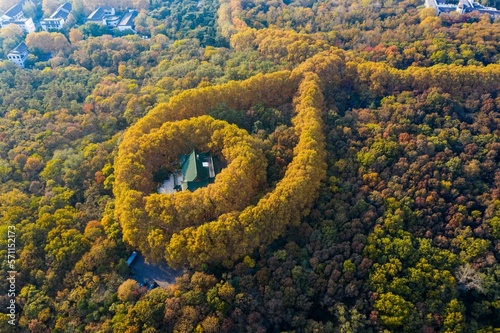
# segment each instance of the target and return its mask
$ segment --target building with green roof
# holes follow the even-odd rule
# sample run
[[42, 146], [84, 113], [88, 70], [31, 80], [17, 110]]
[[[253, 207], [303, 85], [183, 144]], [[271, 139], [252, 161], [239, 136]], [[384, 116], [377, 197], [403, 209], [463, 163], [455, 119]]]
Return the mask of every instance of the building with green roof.
[[214, 166], [214, 158], [208, 153], [200, 153], [194, 150], [189, 154], [180, 156], [180, 165], [182, 173], [182, 180], [178, 181], [182, 190], [194, 191], [199, 188], [206, 186], [214, 181], [217, 169], [218, 169], [217, 165]]

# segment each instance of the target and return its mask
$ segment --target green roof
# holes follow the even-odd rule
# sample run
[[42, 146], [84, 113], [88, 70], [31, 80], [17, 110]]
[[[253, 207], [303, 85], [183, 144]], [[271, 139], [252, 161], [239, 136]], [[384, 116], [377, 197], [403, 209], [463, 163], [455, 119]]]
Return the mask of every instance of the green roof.
[[208, 179], [203, 181], [189, 182], [183, 182], [181, 187], [182, 189], [183, 190], [187, 190], [186, 189], [192, 192], [199, 188], [204, 187], [211, 183], [213, 183], [213, 179]]
[[203, 167], [203, 162], [205, 158], [210, 157], [210, 153], [199, 153], [194, 149], [190, 154], [186, 155], [182, 155], [180, 158], [180, 163], [183, 177], [182, 186], [183, 191], [187, 189], [193, 191], [200, 187], [206, 186], [213, 181], [213, 178], [210, 178], [208, 169], [205, 167]]

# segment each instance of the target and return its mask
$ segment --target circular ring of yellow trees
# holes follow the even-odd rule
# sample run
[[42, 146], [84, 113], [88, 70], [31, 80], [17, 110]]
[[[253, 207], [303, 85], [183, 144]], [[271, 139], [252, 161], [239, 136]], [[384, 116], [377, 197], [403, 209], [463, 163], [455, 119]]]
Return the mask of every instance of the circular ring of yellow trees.
[[[285, 233], [287, 227], [298, 224], [301, 218], [308, 213], [326, 173], [326, 157], [322, 119], [323, 98], [320, 78], [313, 70], [323, 75], [334, 68], [330, 65], [316, 64], [312, 62], [293, 72], [285, 71], [256, 76], [244, 81], [186, 91], [172, 98], [168, 103], [160, 104], [125, 133], [115, 165], [116, 178], [114, 192], [116, 197], [115, 216], [122, 225], [125, 240], [153, 260], [164, 258], [174, 267], [186, 265], [199, 268], [202, 264], [231, 266], [260, 246], [269, 244]], [[293, 101], [295, 112], [292, 121], [298, 139], [293, 159], [288, 165], [284, 176], [272, 190], [265, 194], [266, 161], [258, 142], [245, 131], [227, 123], [205, 115], [209, 109], [221, 102], [236, 110], [243, 110], [257, 103], [276, 106]], [[194, 149], [214, 155], [221, 154], [228, 163], [212, 184], [194, 191], [179, 192], [174, 194], [156, 194], [152, 173], [161, 166], [168, 166]]]

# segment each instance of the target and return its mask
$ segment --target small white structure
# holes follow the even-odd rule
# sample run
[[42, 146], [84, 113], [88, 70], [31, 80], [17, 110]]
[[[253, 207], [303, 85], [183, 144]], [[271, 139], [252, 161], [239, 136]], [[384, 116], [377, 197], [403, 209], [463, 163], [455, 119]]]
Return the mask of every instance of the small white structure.
[[108, 15], [110, 16], [105, 16], [103, 19], [103, 25], [105, 25], [109, 27], [117, 27], [121, 19], [121, 16], [115, 15]]
[[40, 21], [41, 26], [44, 31], [58, 30], [62, 29], [64, 24], [68, 17], [72, 9], [72, 5], [70, 3], [66, 2], [56, 9], [56, 10], [49, 18], [45, 18]]
[[7, 27], [10, 24], [14, 24], [20, 27], [25, 33], [35, 32], [36, 30], [34, 23], [32, 18], [26, 18], [22, 9], [23, 2], [25, 1], [21, 1], [15, 5], [5, 12], [0, 18], [0, 27], [3, 28]]
[[16, 21], [12, 21], [7, 24], [14, 24], [20, 27], [25, 33], [29, 33], [37, 31], [36, 30], [36, 28], [32, 19], [33, 18], [26, 18]]
[[9, 52], [7, 56], [10, 61], [11, 61], [19, 67], [24, 68], [25, 66], [25, 61], [27, 60], [29, 53], [28, 54], [28, 49], [25, 43], [23, 42], [22, 42], [15, 48]]
[[181, 187], [183, 179], [182, 170], [177, 170], [173, 172], [173, 174], [168, 178], [170, 179], [165, 180], [158, 189], [158, 193], [161, 194], [168, 194], [177, 193]]

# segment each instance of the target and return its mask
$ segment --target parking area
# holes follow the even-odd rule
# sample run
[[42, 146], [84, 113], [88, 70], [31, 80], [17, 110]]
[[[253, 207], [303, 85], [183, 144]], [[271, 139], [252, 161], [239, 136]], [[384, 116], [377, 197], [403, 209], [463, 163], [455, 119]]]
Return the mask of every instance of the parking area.
[[149, 286], [155, 282], [161, 287], [165, 287], [175, 282], [175, 279], [184, 273], [181, 271], [175, 270], [171, 268], [165, 263], [154, 264], [147, 262], [145, 258], [142, 254], [138, 253], [136, 257], [130, 267], [132, 272], [132, 277], [140, 283], [145, 283]]

